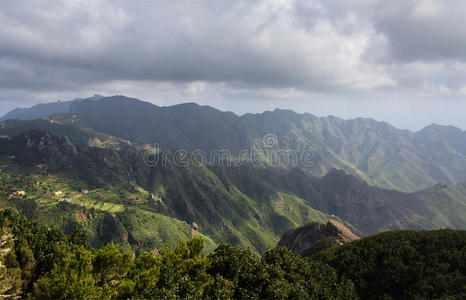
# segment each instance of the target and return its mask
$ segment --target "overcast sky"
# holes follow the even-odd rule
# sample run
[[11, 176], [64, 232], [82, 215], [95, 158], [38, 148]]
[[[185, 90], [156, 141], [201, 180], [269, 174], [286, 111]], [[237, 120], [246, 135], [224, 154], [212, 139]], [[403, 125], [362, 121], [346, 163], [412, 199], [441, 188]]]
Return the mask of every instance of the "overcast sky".
[[50, 1], [2, 0], [0, 6], [0, 115], [16, 107], [30, 106], [37, 103], [91, 96], [96, 93], [105, 95], [122, 94], [164, 105], [192, 101], [241, 114], [247, 112], [260, 112], [280, 107], [322, 116], [331, 115], [347, 118], [363, 116], [387, 121], [400, 128], [418, 129], [431, 123], [455, 125], [466, 130], [466, 0], [400, 0], [244, 1]]

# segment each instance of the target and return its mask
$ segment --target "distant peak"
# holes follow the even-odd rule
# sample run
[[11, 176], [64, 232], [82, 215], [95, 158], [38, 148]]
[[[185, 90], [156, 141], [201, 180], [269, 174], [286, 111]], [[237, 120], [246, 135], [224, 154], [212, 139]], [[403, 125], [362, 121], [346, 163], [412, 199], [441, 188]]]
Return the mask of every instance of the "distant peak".
[[212, 112], [225, 114], [237, 116], [234, 114], [235, 113], [222, 111], [208, 105], [199, 105], [198, 103], [192, 102], [184, 102], [186, 103], [174, 104], [176, 105], [167, 106], [164, 108], [173, 111], [197, 111]]
[[201, 107], [201, 105], [200, 105], [195, 102], [183, 102], [185, 103], [174, 104], [176, 105], [172, 105], [169, 107]]
[[284, 116], [295, 117], [302, 116], [302, 114], [300, 114], [294, 111], [289, 109], [284, 109], [276, 108], [271, 112], [274, 114], [281, 115], [279, 116]]
[[421, 129], [419, 132], [431, 132], [443, 130], [442, 131], [448, 130], [451, 131], [463, 131], [459, 128], [451, 125], [442, 125], [434, 123], [431, 124]]
[[86, 98], [84, 99], [95, 101], [99, 100], [103, 98], [104, 98], [104, 96], [97, 94], [94, 95], [94, 96]]
[[151, 103], [146, 101], [145, 101], [135, 98], [129, 97], [122, 95], [112, 95], [114, 96], [103, 97], [97, 100], [97, 102], [117, 102], [136, 103]]
[[429, 124], [431, 125], [426, 126], [421, 130], [424, 130], [435, 129], [443, 127], [444, 126], [434, 123]]
[[276, 108], [272, 111], [275, 112], [280, 112], [293, 113], [297, 113], [293, 111], [294, 110], [286, 109]]

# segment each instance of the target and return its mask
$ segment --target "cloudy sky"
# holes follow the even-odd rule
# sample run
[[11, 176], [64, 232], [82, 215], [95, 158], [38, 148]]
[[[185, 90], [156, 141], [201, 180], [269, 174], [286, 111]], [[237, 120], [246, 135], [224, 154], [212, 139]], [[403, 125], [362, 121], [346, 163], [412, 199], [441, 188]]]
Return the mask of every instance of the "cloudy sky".
[[333, 115], [345, 118], [370, 117], [390, 122], [398, 127], [416, 130], [431, 123], [450, 124], [466, 129], [466, 23], [464, 19], [466, 4], [465, 0], [402, 0], [242, 1], [128, 1], [50, 1], [2, 0], [0, 7], [0, 115], [14, 108], [46, 102], [101, 94], [105, 95], [122, 94], [164, 105], [192, 101], [241, 114], [247, 112], [260, 112], [278, 107], [313, 113], [318, 116]]

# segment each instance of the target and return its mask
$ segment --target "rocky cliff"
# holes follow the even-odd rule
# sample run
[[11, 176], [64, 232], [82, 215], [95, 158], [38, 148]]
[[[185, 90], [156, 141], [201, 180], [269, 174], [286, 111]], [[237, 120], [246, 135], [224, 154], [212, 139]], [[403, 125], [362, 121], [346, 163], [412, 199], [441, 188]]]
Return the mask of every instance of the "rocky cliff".
[[353, 233], [345, 226], [341, 223], [335, 220], [331, 220], [326, 224], [312, 222], [297, 228], [288, 231], [283, 235], [278, 244], [280, 246], [286, 247], [293, 252], [305, 256], [309, 256], [325, 248], [337, 246], [360, 238]]

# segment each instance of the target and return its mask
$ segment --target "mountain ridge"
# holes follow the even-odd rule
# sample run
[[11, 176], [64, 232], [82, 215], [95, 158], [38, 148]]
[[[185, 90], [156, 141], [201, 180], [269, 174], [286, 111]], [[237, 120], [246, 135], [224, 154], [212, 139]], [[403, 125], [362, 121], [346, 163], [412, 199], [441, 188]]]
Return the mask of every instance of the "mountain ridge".
[[[124, 241], [125, 230], [129, 230], [128, 237], [133, 235], [135, 215], [162, 214], [192, 224], [208, 237], [217, 243], [225, 240], [233, 244], [252, 248], [261, 253], [275, 244], [284, 231], [311, 222], [325, 222], [332, 218], [336, 218], [358, 235], [364, 236], [388, 230], [409, 229], [466, 228], [466, 185], [448, 186], [440, 190], [436, 188], [415, 193], [406, 193], [374, 187], [343, 170], [332, 170], [322, 177], [317, 177], [299, 168], [290, 169], [263, 167], [256, 167], [246, 163], [238, 166], [212, 165], [178, 165], [172, 159], [149, 166], [143, 160], [144, 150], [130, 145], [120, 149], [79, 146], [73, 146], [68, 138], [44, 131], [33, 130], [12, 138], [0, 139], [0, 156], [14, 156], [14, 162], [35, 169], [37, 174], [58, 175], [72, 182], [67, 188], [71, 200], [84, 197], [82, 190], [102, 189], [101, 194], [110, 193], [113, 200], [109, 203], [118, 210], [112, 215], [106, 215], [102, 222], [109, 222], [113, 238]], [[104, 197], [96, 193], [97, 200], [75, 201], [77, 205], [67, 209], [78, 210], [81, 220], [84, 212], [87, 221], [94, 213], [88, 213], [89, 205], [97, 211], [106, 210], [102, 202], [106, 203], [109, 196]], [[63, 206], [54, 195], [45, 194], [45, 200], [39, 190], [33, 194], [28, 189], [36, 190], [35, 185], [21, 186], [31, 195], [27, 203], [46, 203]], [[30, 178], [27, 172], [22, 175], [14, 175], [13, 184], [22, 178]], [[4, 199], [4, 205], [18, 205], [22, 203]], [[143, 241], [148, 245], [151, 234], [145, 233]], [[47, 171], [39, 171], [37, 165], [47, 165]], [[101, 239], [112, 240], [104, 234]], [[86, 222], [72, 221], [85, 226]], [[88, 208], [82, 212], [82, 204]], [[71, 188], [77, 184], [81, 188]]]
[[[250, 115], [261, 115], [265, 113], [282, 112], [291, 112], [298, 115], [305, 115], [314, 117], [320, 119], [336, 119], [342, 121], [352, 121], [360, 119], [374, 121], [378, 123], [385, 123], [400, 131], [405, 131], [411, 133], [417, 133], [429, 127], [434, 127], [458, 129], [465, 133], [466, 131], [454, 125], [444, 125], [436, 123], [432, 123], [417, 130], [413, 130], [405, 128], [399, 128], [383, 120], [379, 120], [369, 117], [342, 118], [334, 115], [318, 116], [308, 112], [298, 113], [291, 109], [276, 108], [272, 110], [264, 110], [263, 112], [253, 113], [248, 112], [241, 114], [237, 114], [231, 111], [224, 111], [209, 105], [201, 105], [194, 101], [189, 101], [171, 105], [161, 106], [155, 104], [149, 101], [146, 101], [122, 95], [104, 96], [96, 94], [95, 96], [84, 98], [77, 98], [70, 100], [59, 100], [55, 102], [51, 102], [39, 103], [29, 107], [17, 107], [6, 113], [0, 117], [0, 122], [10, 119], [29, 120], [33, 119], [17, 118], [16, 116], [10, 117], [10, 113], [17, 111], [21, 111], [31, 109], [37, 106], [58, 104], [80, 102], [87, 99], [93, 99], [98, 100], [102, 98], [123, 97], [149, 103], [160, 108], [167, 108], [181, 106], [190, 106], [194, 104], [199, 107], [209, 108], [220, 112], [232, 114], [238, 117], [242, 117]], [[61, 111], [59, 112], [45, 112], [43, 116], [35, 118], [46, 118], [51, 116], [56, 113], [67, 113], [70, 111]]]
[[[163, 149], [184, 150], [191, 152], [199, 150], [209, 153], [218, 150], [229, 150], [234, 158], [243, 150], [255, 149], [262, 153], [271, 149], [273, 156], [290, 150], [300, 158], [306, 152], [312, 151], [314, 155], [310, 164], [306, 164], [299, 160], [296, 165], [317, 176], [322, 176], [333, 168], [343, 169], [374, 185], [381, 187], [411, 192], [431, 186], [439, 182], [452, 183], [466, 181], [466, 132], [452, 126], [431, 125], [417, 132], [399, 129], [387, 123], [365, 118], [346, 120], [334, 117], [317, 117], [307, 113], [301, 114], [288, 110], [277, 109], [259, 114], [247, 114], [238, 116], [231, 112], [223, 112], [214, 108], [191, 103], [160, 107], [151, 103], [121, 96], [105, 97], [96, 101], [85, 100], [72, 103], [69, 114], [53, 115], [47, 119], [51, 122], [67, 125], [119, 138], [142, 146], [158, 144]], [[277, 144], [270, 148], [262, 142], [264, 137], [271, 134], [275, 137]], [[0, 134], [9, 134], [4, 123], [0, 123]], [[290, 167], [285, 163], [279, 163], [278, 167]]]
[[8, 112], [0, 118], [0, 121], [4, 121], [10, 119], [30, 120], [49, 117], [50, 116], [57, 113], [68, 113], [70, 106], [74, 103], [82, 101], [87, 99], [96, 101], [104, 97], [100, 95], [94, 95], [93, 97], [83, 98], [77, 98], [70, 100], [61, 101], [53, 102], [39, 103], [33, 106], [26, 108], [20, 108], [18, 107]]

